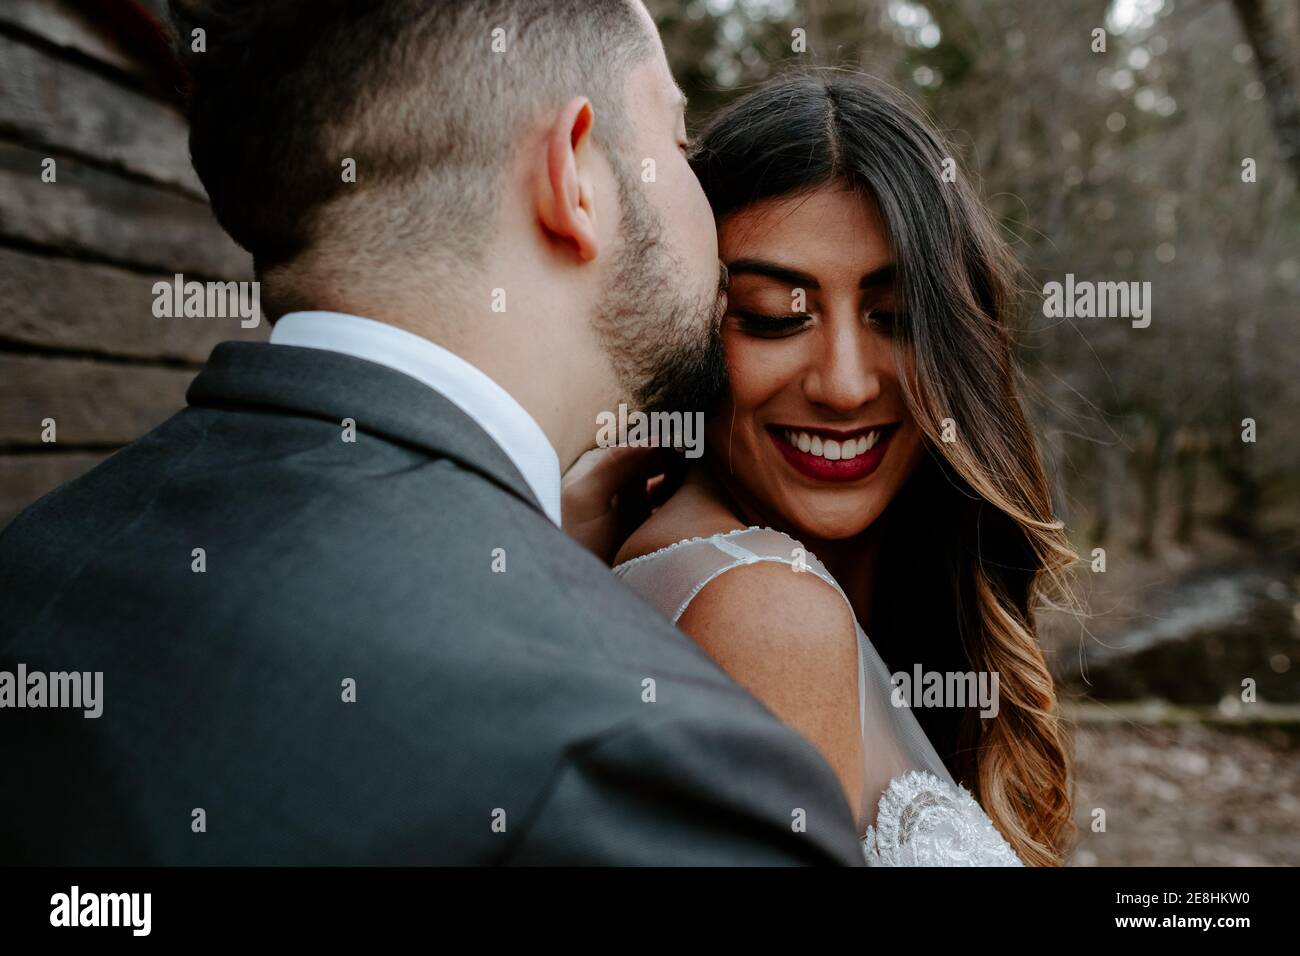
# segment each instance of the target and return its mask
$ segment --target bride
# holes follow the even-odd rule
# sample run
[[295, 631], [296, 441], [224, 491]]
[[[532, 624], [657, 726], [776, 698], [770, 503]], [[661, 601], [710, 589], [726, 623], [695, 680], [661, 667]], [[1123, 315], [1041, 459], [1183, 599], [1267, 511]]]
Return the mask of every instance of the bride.
[[[867, 78], [839, 71], [815, 71], [775, 80], [739, 100], [711, 123], [694, 149], [693, 163], [717, 219], [720, 255], [732, 276], [722, 334], [731, 385], [707, 425], [704, 458], [618, 552], [613, 572], [680, 627], [740, 683], [817, 747], [837, 774], [860, 827], [867, 863], [877, 865], [1059, 865], [1068, 849], [1072, 825], [1066, 740], [1032, 618], [1034, 605], [1074, 557], [1051, 511], [1043, 468], [1019, 400], [1008, 325], [1014, 314], [1014, 261], [937, 135], [894, 90]], [[997, 706], [986, 711], [969, 701], [910, 709], [889, 676], [918, 666], [928, 673], [996, 676]]]

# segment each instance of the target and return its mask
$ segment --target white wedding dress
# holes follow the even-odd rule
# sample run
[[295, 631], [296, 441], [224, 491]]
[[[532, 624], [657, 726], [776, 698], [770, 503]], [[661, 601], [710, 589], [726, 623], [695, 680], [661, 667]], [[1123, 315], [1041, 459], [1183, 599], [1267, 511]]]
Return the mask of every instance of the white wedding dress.
[[[1023, 864], [969, 792], [954, 781], [909, 708], [892, 705], [890, 673], [857, 623], [859, 707], [864, 757], [864, 802], [859, 817], [867, 822], [861, 844], [868, 866], [1019, 866]], [[847, 601], [847, 597], [825, 567], [789, 535], [770, 529], [753, 527], [707, 537], [687, 540], [617, 565], [613, 572], [675, 623], [705, 585], [729, 570], [757, 562], [779, 562], [821, 578]]]

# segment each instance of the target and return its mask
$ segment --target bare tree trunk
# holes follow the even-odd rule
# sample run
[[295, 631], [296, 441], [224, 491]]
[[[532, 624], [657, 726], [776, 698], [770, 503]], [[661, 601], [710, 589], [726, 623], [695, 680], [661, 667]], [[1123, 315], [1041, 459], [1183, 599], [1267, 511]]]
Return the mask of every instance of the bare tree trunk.
[[1202, 448], [1202, 437], [1198, 428], [1185, 426], [1178, 431], [1175, 440], [1175, 452], [1178, 480], [1178, 491], [1176, 539], [1180, 544], [1188, 545], [1194, 539], [1197, 478], [1199, 460]]
[[1091, 532], [1092, 543], [1097, 546], [1105, 545], [1121, 507], [1121, 494], [1124, 486], [1125, 460], [1125, 450], [1117, 441], [1110, 444], [1099, 446], [1102, 479], [1097, 499], [1095, 520]]
[[1256, 462], [1256, 445], [1245, 442], [1241, 436], [1244, 420], [1257, 418], [1254, 358], [1255, 318], [1248, 311], [1236, 318], [1234, 339], [1229, 350], [1229, 406], [1235, 412], [1225, 439], [1227, 443], [1222, 460], [1224, 476], [1233, 492], [1224, 519], [1225, 530], [1241, 540], [1250, 541], [1256, 539], [1258, 528], [1257, 519], [1262, 495]]
[[1138, 553], [1147, 556], [1153, 553], [1161, 500], [1160, 496], [1163, 467], [1169, 440], [1169, 429], [1163, 421], [1148, 426], [1140, 440], [1138, 458], [1138, 473], [1140, 500], [1138, 519], [1138, 529], [1135, 546]]
[[1231, 0], [1254, 54], [1261, 82], [1264, 86], [1273, 126], [1284, 158], [1300, 183], [1300, 83], [1297, 79], [1297, 63], [1300, 59], [1300, 45], [1274, 19], [1269, 10], [1267, 0]]
[[1231, 489], [1232, 497], [1223, 516], [1223, 526], [1228, 533], [1243, 541], [1255, 540], [1257, 533], [1257, 515], [1260, 498], [1258, 486], [1254, 478], [1250, 460], [1251, 450], [1235, 436], [1229, 436], [1225, 442], [1223, 458], [1223, 470], [1224, 476]]

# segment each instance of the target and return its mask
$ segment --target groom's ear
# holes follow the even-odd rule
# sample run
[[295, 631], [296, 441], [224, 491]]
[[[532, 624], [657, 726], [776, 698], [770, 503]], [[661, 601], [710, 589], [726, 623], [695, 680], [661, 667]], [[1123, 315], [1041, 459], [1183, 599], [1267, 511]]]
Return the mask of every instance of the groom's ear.
[[593, 147], [591, 136], [593, 117], [590, 101], [583, 96], [568, 101], [556, 116], [545, 134], [544, 156], [537, 171], [535, 191], [539, 217], [545, 229], [559, 241], [571, 245], [583, 260], [596, 259], [599, 249], [594, 210]]

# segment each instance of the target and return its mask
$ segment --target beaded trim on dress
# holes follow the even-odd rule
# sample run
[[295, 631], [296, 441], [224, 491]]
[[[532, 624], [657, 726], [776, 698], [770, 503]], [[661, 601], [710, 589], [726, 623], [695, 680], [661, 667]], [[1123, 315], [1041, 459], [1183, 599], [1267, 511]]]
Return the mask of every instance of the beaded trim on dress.
[[616, 572], [620, 570], [632, 567], [640, 563], [662, 555], [684, 545], [710, 541], [716, 539], [746, 532], [759, 530], [774, 531], [770, 527], [750, 526], [745, 528], [733, 529], [729, 531], [716, 533], [711, 535], [699, 536], [683, 539], [613, 566], [611, 570]]

